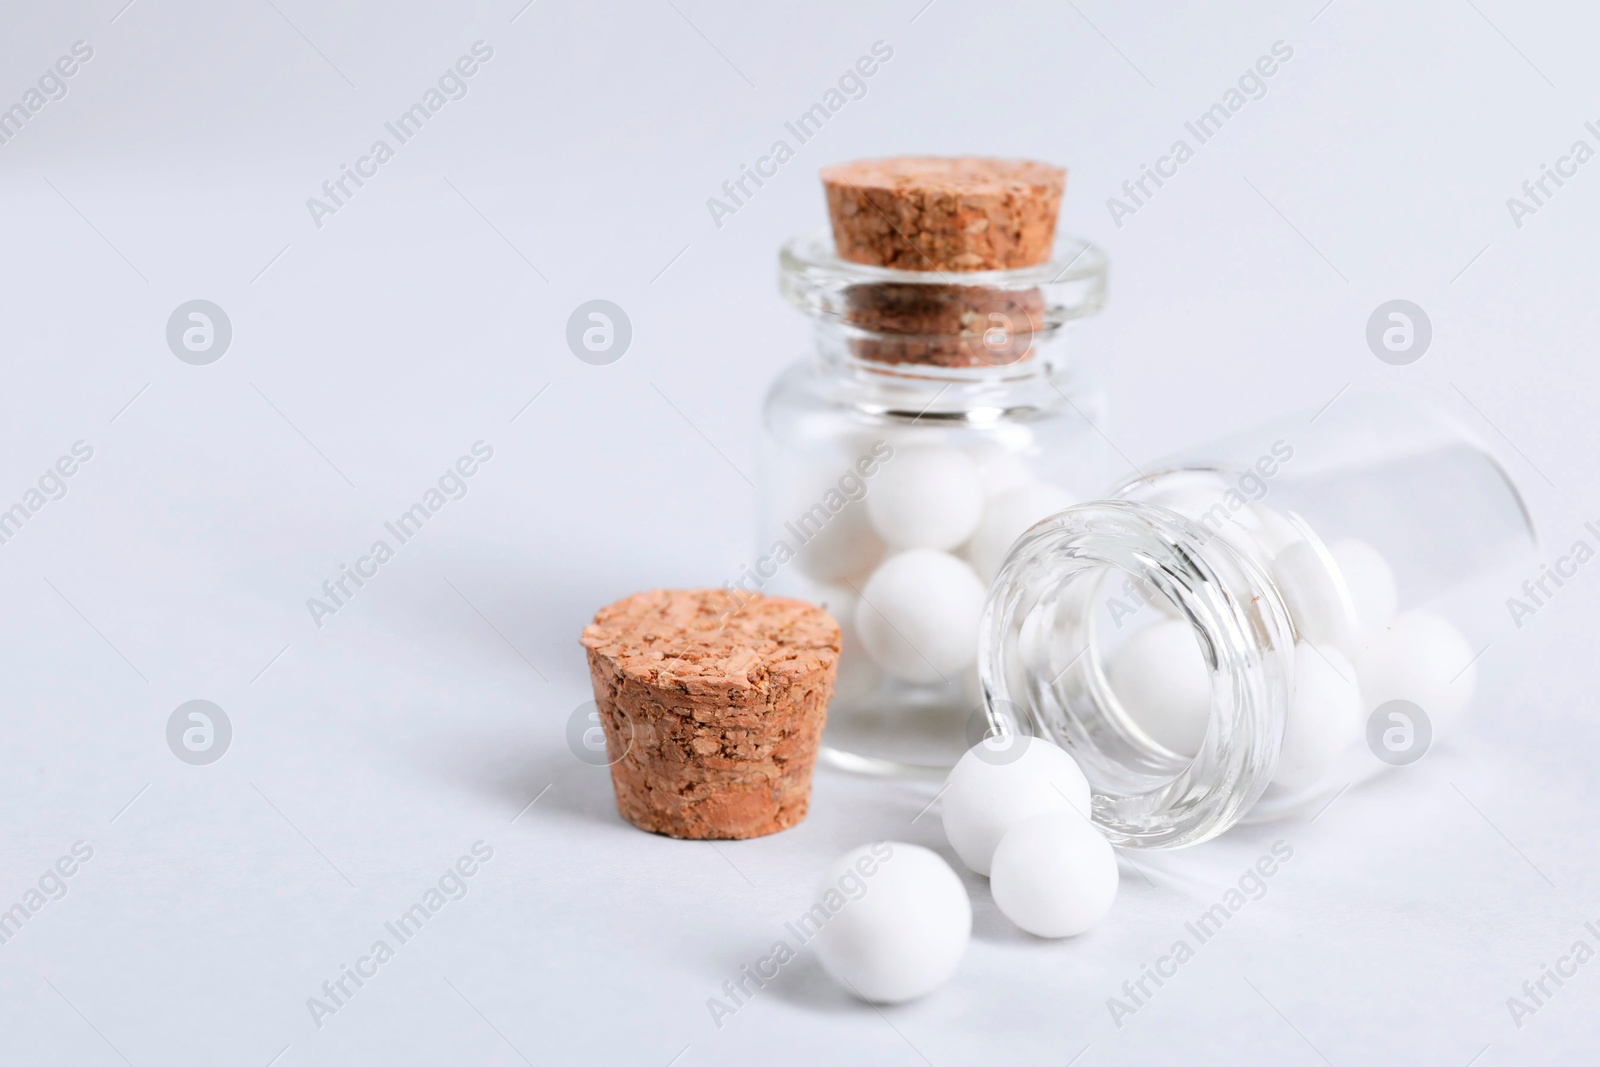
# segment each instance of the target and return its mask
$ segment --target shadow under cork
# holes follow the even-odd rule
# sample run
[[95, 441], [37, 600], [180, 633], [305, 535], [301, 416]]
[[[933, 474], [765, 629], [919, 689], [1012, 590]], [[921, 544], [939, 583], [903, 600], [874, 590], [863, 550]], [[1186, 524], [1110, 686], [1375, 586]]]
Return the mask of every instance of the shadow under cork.
[[553, 727], [542, 731], [532, 728], [514, 731], [471, 728], [458, 722], [441, 731], [426, 748], [428, 756], [421, 769], [454, 790], [488, 799], [505, 812], [507, 823], [514, 828], [531, 823], [535, 812], [542, 821], [554, 817], [610, 827], [627, 826], [617, 812], [608, 767], [587, 765], [570, 754]]

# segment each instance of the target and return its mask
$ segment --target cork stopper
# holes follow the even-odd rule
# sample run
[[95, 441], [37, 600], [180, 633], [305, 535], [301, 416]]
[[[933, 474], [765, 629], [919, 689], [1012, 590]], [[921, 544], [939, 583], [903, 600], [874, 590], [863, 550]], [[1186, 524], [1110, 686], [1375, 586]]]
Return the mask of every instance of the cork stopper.
[[601, 609], [582, 633], [620, 814], [638, 828], [679, 838], [738, 839], [767, 835], [797, 824], [806, 814], [812, 773], [837, 666], [841, 640], [839, 627], [823, 610], [799, 600], [733, 594], [723, 589], [645, 591]]
[[837, 254], [846, 261], [908, 271], [966, 272], [1034, 266], [1049, 259], [1066, 173], [1062, 168], [1030, 161], [969, 158], [908, 157], [880, 160], [866, 160], [826, 167], [821, 171]]

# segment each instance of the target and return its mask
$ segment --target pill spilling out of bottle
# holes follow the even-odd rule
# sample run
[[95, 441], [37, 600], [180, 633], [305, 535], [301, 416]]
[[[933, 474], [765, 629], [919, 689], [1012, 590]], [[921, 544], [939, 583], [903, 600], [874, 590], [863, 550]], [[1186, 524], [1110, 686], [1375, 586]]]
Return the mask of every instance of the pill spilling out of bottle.
[[[962, 863], [987, 878], [997, 909], [1021, 929], [1040, 938], [1063, 938], [1085, 933], [1110, 912], [1120, 882], [1115, 850], [1091, 822], [1089, 785], [1069, 754], [1043, 739], [997, 734], [975, 745], [952, 770], [940, 795], [945, 834]], [[848, 852], [830, 867], [819, 888], [817, 904], [827, 915], [816, 940], [820, 964], [840, 985], [870, 1002], [900, 1002], [929, 994], [956, 972], [971, 930], [971, 904], [962, 882], [947, 863], [931, 850], [903, 843], [880, 842]]]

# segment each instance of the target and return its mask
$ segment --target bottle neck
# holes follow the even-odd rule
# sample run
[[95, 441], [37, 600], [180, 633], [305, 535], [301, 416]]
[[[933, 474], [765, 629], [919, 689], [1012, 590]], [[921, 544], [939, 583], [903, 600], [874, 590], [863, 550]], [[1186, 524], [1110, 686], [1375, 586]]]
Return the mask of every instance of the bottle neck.
[[[1276, 769], [1292, 684], [1295, 636], [1287, 606], [1261, 562], [1248, 551], [1169, 509], [1141, 501], [1111, 500], [1078, 505], [1033, 528], [1014, 546], [991, 591], [981, 631], [979, 661], [984, 693], [995, 729], [1038, 733], [1065, 747], [1081, 765], [1094, 791], [1094, 820], [1116, 845], [1137, 848], [1172, 848], [1203, 842], [1237, 823], [1266, 789]], [[1204, 739], [1193, 757], [1170, 752], [1145, 733], [1121, 705], [1107, 680], [1104, 651], [1110, 631], [1144, 602], [1162, 602], [1194, 630], [1211, 682], [1210, 718]]]
[[1058, 259], [1026, 268], [966, 273], [885, 269], [840, 260], [826, 231], [796, 236], [780, 252], [780, 291], [815, 322], [819, 361], [830, 370], [952, 385], [1041, 379], [1060, 369], [1060, 336], [1066, 323], [1097, 313], [1105, 303], [1107, 265], [1103, 252], [1083, 241], [1064, 237], [1057, 242]]

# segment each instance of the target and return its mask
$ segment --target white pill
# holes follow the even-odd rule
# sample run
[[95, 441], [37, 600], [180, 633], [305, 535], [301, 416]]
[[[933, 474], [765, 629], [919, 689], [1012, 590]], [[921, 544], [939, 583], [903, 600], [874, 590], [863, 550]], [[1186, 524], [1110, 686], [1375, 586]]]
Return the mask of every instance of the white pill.
[[970, 566], [948, 553], [916, 548], [890, 557], [875, 571], [862, 588], [862, 597], [855, 613], [856, 629], [867, 651], [877, 663], [894, 676], [912, 682], [937, 682], [950, 680], [976, 660], [979, 625], [987, 592]]
[[818, 905], [811, 910], [812, 921], [823, 920], [814, 942], [820, 964], [840, 985], [870, 1002], [901, 1003], [930, 993], [953, 974], [969, 941], [972, 918], [970, 901], [959, 877], [941, 857], [927, 848], [899, 842], [880, 842], [849, 851], [831, 866], [820, 885]]
[[994, 853], [990, 885], [998, 909], [1021, 929], [1040, 937], [1057, 938], [1082, 934], [1109, 913], [1118, 888], [1119, 876], [1114, 850], [1104, 836], [1077, 813], [1049, 813], [1028, 819], [1008, 829]]
[[1363, 541], [1347, 539], [1330, 546], [1330, 552], [1339, 568], [1349, 590], [1359, 625], [1359, 638], [1362, 645], [1371, 642], [1383, 631], [1398, 610], [1398, 594], [1395, 576], [1387, 561], [1379, 551]]
[[948, 841], [964, 863], [976, 873], [989, 875], [993, 854], [1004, 834], [1013, 826], [1036, 815], [1074, 811], [1085, 820], [1091, 815], [1090, 789], [1086, 777], [1069, 754], [1042, 738], [1013, 736], [990, 738], [965, 753], [949, 774], [942, 797], [942, 820]]
[[876, 530], [892, 548], [953, 549], [969, 539], [981, 518], [984, 496], [977, 466], [966, 454], [956, 448], [935, 446], [897, 448], [894, 457], [883, 464], [866, 497], [867, 511]]
[[1311, 541], [1301, 541], [1287, 547], [1272, 561], [1271, 573], [1282, 595], [1294, 624], [1297, 636], [1321, 647], [1333, 647], [1348, 656], [1353, 655], [1359, 646], [1357, 616], [1349, 592], [1337, 578], [1332, 556]]
[[1213, 472], [1201, 471], [1180, 471], [1163, 475], [1148, 502], [1165, 507], [1187, 517], [1212, 533], [1254, 548], [1250, 541], [1261, 529], [1259, 515], [1233, 484]]
[[805, 598], [821, 607], [842, 626], [848, 625], [852, 620], [858, 599], [857, 591], [845, 585], [817, 584], [810, 589], [809, 594]]
[[1075, 501], [1062, 489], [1043, 483], [1030, 483], [991, 498], [973, 535], [969, 551], [976, 571], [984, 581], [992, 583], [1012, 545], [1032, 525], [1072, 505]]
[[1305, 535], [1289, 518], [1277, 510], [1258, 504], [1253, 507], [1257, 529], [1255, 539], [1268, 555], [1275, 557], [1292, 545], [1305, 540]]
[[796, 558], [801, 571], [813, 579], [824, 582], [860, 581], [880, 562], [885, 553], [885, 546], [870, 522], [864, 501], [847, 502], [837, 513], [829, 512], [826, 506], [815, 502], [795, 511], [777, 531], [777, 536], [797, 549]]
[[1193, 630], [1185, 620], [1163, 620], [1133, 633], [1113, 657], [1108, 667], [1108, 679], [1115, 695], [1133, 721], [1161, 746], [1180, 756], [1195, 756], [1208, 728], [1212, 701], [1210, 673]]
[[990, 447], [972, 452], [978, 468], [980, 480], [986, 499], [993, 500], [1013, 490], [1027, 486], [1034, 481], [1032, 472], [1025, 461], [1013, 452], [994, 447]]
[[882, 667], [866, 652], [852, 621], [841, 621], [841, 650], [833, 692], [833, 699], [850, 703], [857, 703], [865, 700], [877, 692], [883, 684], [885, 677]]
[[1475, 686], [1476, 664], [1472, 662], [1474, 651], [1464, 636], [1446, 620], [1430, 611], [1414, 610], [1398, 613], [1357, 659], [1356, 665], [1367, 712], [1392, 699], [1403, 699], [1415, 703], [1437, 721], [1458, 712], [1470, 699]]
[[1333, 648], [1316, 649], [1304, 642], [1296, 644], [1294, 686], [1273, 784], [1294, 794], [1317, 785], [1361, 734], [1363, 726], [1363, 709], [1356, 670], [1347, 658]]

